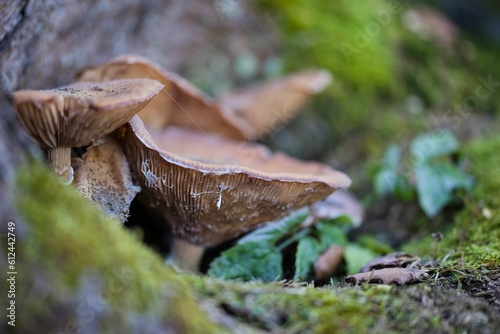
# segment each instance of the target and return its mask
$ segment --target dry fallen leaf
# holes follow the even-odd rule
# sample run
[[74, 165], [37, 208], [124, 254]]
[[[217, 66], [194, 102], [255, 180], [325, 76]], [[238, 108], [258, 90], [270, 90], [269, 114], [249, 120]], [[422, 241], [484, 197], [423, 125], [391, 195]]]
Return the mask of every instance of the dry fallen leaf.
[[370, 272], [373, 270], [382, 269], [384, 268], [403, 267], [406, 265], [420, 260], [420, 258], [406, 253], [400, 252], [394, 252], [381, 257], [375, 259], [369, 262], [362, 267], [360, 271], [362, 273], [366, 272]]
[[410, 283], [414, 283], [426, 280], [429, 276], [425, 271], [417, 269], [411, 268], [385, 268], [357, 274], [345, 277], [345, 281], [350, 284], [372, 283], [385, 284], [391, 284], [404, 285]]

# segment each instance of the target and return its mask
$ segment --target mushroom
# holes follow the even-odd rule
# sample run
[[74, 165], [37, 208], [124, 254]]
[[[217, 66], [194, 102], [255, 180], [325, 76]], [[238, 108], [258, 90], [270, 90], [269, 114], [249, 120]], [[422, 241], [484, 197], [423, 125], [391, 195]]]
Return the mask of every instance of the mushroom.
[[157, 80], [166, 86], [164, 90], [153, 99], [139, 114], [145, 125], [150, 129], [161, 129], [167, 126], [175, 125], [189, 128], [204, 132], [215, 132], [234, 139], [244, 139], [244, 135], [241, 130], [228, 121], [220, 111], [218, 106], [200, 91], [183, 78], [174, 73], [164, 70], [160, 66], [141, 56], [129, 55], [122, 55], [105, 64], [88, 67], [79, 73], [77, 80], [82, 81], [101, 81], [128, 78], [148, 78]]
[[48, 149], [48, 156], [49, 164], [52, 168], [65, 182], [70, 183], [73, 177], [73, 170], [71, 166], [71, 148], [85, 146], [110, 133], [125, 123], [142, 108], [159, 92], [163, 85], [156, 81], [147, 79], [127, 79], [99, 83], [81, 82], [49, 90], [20, 90], [13, 93], [13, 98], [19, 120], [34, 140], [43, 148]]
[[118, 220], [123, 223], [128, 219], [130, 204], [141, 188], [133, 184], [128, 161], [119, 142], [112, 133], [103, 138], [98, 146], [92, 146], [81, 158], [73, 159], [73, 164], [75, 177], [73, 183], [83, 196], [95, 204], [98, 204], [106, 214]]
[[255, 139], [272, 131], [292, 118], [311, 96], [322, 91], [328, 86], [331, 81], [331, 74], [325, 70], [316, 70], [312, 69], [293, 74], [285, 77], [270, 81], [257, 84], [252, 87], [241, 90], [237, 92], [230, 92], [218, 98], [218, 104], [226, 117], [234, 124], [243, 131], [247, 139]]
[[343, 259], [344, 253], [344, 248], [341, 246], [335, 245], [331, 245], [315, 260], [313, 268], [314, 268], [315, 276], [317, 280], [324, 280], [330, 278], [337, 269], [341, 263]]
[[[352, 181], [346, 175], [320, 163], [299, 161], [280, 153], [273, 154], [264, 146], [233, 141], [214, 134], [209, 135], [188, 129], [171, 127], [163, 131], [147, 131], [139, 117], [135, 116], [125, 126], [123, 145], [134, 175], [144, 190], [139, 194], [144, 202], [159, 209], [171, 226], [174, 238], [172, 262], [181, 267], [192, 270], [196, 269], [204, 248], [232, 239], [265, 223], [281, 217], [293, 210], [305, 206], [322, 199], [338, 189], [348, 187]], [[189, 256], [188, 262], [179, 255]]]
[[338, 191], [333, 193], [321, 201], [315, 202], [310, 206], [309, 215], [302, 224], [304, 228], [313, 224], [320, 220], [326, 219], [325, 220], [338, 218], [339, 216], [346, 215], [351, 219], [353, 229], [360, 227], [365, 215], [365, 211], [362, 205], [355, 196], [347, 191]]
[[168, 125], [175, 125], [199, 130], [209, 133], [217, 133], [233, 139], [254, 139], [273, 130], [293, 117], [310, 96], [323, 90], [331, 82], [331, 75], [326, 70], [310, 70], [297, 73], [287, 77], [268, 82], [261, 83], [250, 88], [226, 94], [215, 101], [205, 95], [199, 90], [177, 74], [164, 70], [158, 65], [143, 57], [132, 55], [123, 55], [112, 60], [106, 64], [89, 67], [81, 72], [76, 80], [93, 81], [99, 81], [123, 78], [150, 78], [162, 82], [165, 86], [164, 92], [156, 96], [151, 103], [142, 110], [139, 115], [148, 129], [161, 129]]

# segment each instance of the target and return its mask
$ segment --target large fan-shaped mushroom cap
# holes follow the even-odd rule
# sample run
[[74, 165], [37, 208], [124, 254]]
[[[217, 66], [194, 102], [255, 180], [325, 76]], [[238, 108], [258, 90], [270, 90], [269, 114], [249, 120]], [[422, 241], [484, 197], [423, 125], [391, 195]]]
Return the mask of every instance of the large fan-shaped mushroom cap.
[[274, 220], [285, 215], [292, 210], [305, 206], [322, 199], [338, 189], [348, 187], [351, 182], [347, 176], [323, 164], [312, 162], [302, 162], [280, 153], [273, 154], [263, 146], [232, 141], [222, 137], [179, 128], [170, 128], [160, 132], [148, 132], [139, 118], [135, 115], [125, 127], [124, 136], [124, 149], [149, 204], [160, 209], [171, 225], [174, 235], [191, 243], [203, 246], [211, 246], [238, 236], [268, 221]]

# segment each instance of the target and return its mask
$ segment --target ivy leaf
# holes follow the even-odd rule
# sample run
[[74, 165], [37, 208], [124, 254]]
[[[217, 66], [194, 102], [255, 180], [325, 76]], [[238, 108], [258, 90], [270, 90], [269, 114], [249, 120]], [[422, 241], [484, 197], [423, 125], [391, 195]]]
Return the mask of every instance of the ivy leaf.
[[383, 254], [387, 254], [395, 252], [393, 248], [390, 246], [376, 239], [374, 236], [365, 234], [356, 238], [356, 244], [357, 244], [372, 251], [376, 253]]
[[415, 199], [415, 191], [414, 187], [410, 184], [408, 180], [405, 178], [401, 177], [397, 179], [396, 185], [394, 191], [394, 196], [398, 199], [402, 200], [403, 201], [409, 202]]
[[318, 241], [312, 237], [308, 236], [301, 239], [298, 244], [296, 256], [295, 261], [295, 269], [294, 280], [300, 279], [302, 280], [306, 280], [311, 270], [312, 266], [316, 260], [321, 254], [322, 248]]
[[391, 145], [387, 150], [385, 155], [382, 161], [382, 164], [378, 171], [375, 175], [374, 180], [374, 185], [377, 196], [383, 197], [390, 193], [393, 193], [396, 187], [397, 181], [399, 177], [398, 172], [399, 163], [401, 154], [400, 149], [397, 145]]
[[460, 189], [470, 190], [472, 187], [472, 178], [456, 167], [448, 163], [439, 163], [429, 164], [425, 163], [417, 166], [415, 170], [417, 192], [420, 205], [428, 217], [434, 217], [442, 208], [453, 200], [453, 190]]
[[347, 241], [345, 231], [339, 226], [335, 225], [335, 220], [321, 221], [316, 223], [315, 227], [317, 231], [319, 240], [321, 241], [321, 245], [323, 249], [331, 245], [338, 245], [342, 246], [346, 244]]
[[243, 244], [237, 245], [225, 251], [216, 259], [211, 264], [208, 273], [210, 276], [228, 279], [240, 279], [244, 281], [256, 280], [260, 280], [264, 282], [268, 282], [273, 281], [282, 277], [282, 254], [275, 246], [264, 243], [248, 242]]
[[279, 221], [266, 224], [266, 225], [258, 229], [257, 229], [243, 237], [237, 242], [238, 245], [250, 242], [255, 243], [265, 243], [272, 244], [276, 242], [286, 234], [290, 233], [298, 227], [306, 218], [308, 214], [308, 209], [302, 209], [287, 217]]
[[374, 252], [355, 243], [348, 243], [344, 249], [344, 259], [346, 263], [347, 267], [347, 274], [350, 275], [358, 273], [363, 266], [370, 261], [376, 258], [377, 254]]
[[319, 225], [317, 225], [320, 229], [323, 228], [323, 225], [329, 225], [337, 227], [344, 231], [352, 229], [354, 226], [353, 220], [350, 216], [345, 214], [342, 214], [334, 218], [328, 219], [322, 219], [318, 221]]
[[410, 145], [410, 151], [414, 158], [417, 159], [417, 163], [423, 163], [435, 157], [448, 155], [457, 151], [459, 147], [459, 143], [455, 136], [449, 130], [444, 130], [435, 132], [423, 134], [413, 140]]

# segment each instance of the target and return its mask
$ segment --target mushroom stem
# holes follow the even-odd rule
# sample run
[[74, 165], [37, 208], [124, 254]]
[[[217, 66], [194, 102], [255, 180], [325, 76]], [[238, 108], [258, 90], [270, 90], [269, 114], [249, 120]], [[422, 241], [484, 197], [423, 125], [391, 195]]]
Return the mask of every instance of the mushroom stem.
[[67, 147], [57, 147], [55, 148], [50, 148], [48, 151], [48, 159], [49, 165], [55, 172], [65, 183], [70, 184], [73, 179], [73, 170], [71, 166], [71, 148]]
[[204, 252], [204, 247], [190, 243], [182, 239], [178, 238], [174, 238], [172, 245], [171, 253], [167, 262], [179, 269], [194, 272], [198, 270], [198, 267]]

